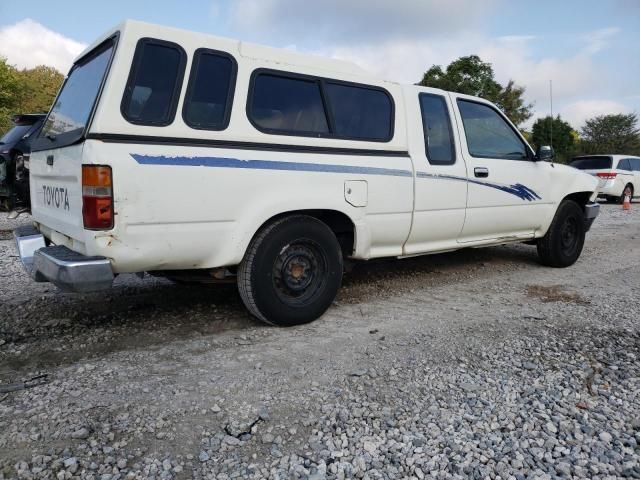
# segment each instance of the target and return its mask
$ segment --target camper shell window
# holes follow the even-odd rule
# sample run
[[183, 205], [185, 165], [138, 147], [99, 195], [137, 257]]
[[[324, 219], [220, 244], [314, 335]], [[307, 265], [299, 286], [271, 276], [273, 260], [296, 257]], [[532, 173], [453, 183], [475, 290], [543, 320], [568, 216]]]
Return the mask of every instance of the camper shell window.
[[186, 53], [178, 44], [150, 38], [143, 38], [138, 41], [133, 59], [132, 66], [121, 105], [121, 112], [125, 119], [134, 124], [154, 126], [165, 126], [171, 124], [174, 120], [183, 80], [186, 62]]
[[393, 136], [394, 114], [394, 105], [390, 94], [382, 88], [299, 74], [258, 68], [252, 75], [247, 103], [247, 115], [254, 127], [265, 133], [282, 135], [307, 136], [379, 142], [389, 142]]
[[197, 49], [194, 55], [189, 82], [182, 112], [185, 123], [193, 128], [211, 130], [224, 130], [228, 125], [231, 111], [234, 92], [237, 68], [237, 64], [234, 58], [227, 53], [208, 49]]
[[99, 97], [112, 60], [118, 36], [117, 34], [98, 46], [74, 64], [71, 69], [36, 140], [32, 146], [33, 151], [55, 148], [59, 148], [76, 143], [82, 139], [86, 131]]

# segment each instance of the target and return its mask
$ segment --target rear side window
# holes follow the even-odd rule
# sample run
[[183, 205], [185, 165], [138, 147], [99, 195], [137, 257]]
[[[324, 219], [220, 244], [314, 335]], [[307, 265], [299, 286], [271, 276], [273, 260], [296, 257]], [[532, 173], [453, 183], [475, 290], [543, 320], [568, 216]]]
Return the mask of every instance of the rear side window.
[[303, 78], [292, 78], [267, 74], [258, 74], [254, 82], [250, 118], [259, 128], [267, 132], [301, 134], [325, 134], [330, 132], [323, 104], [319, 82]]
[[634, 159], [630, 159], [631, 165], [633, 171], [640, 171], [640, 158], [632, 158]]
[[429, 163], [436, 165], [449, 165], [455, 163], [455, 154], [454, 139], [447, 105], [445, 100], [442, 96], [422, 93], [419, 97], [421, 110], [426, 152]]
[[372, 141], [389, 141], [393, 135], [394, 112], [392, 99], [385, 90], [372, 86], [340, 82], [333, 80], [290, 73], [267, 70], [258, 70], [253, 74], [247, 108], [247, 115], [255, 127], [261, 131], [272, 134], [307, 136]]
[[198, 49], [195, 53], [183, 109], [183, 118], [186, 124], [196, 129], [222, 130], [228, 126], [233, 96], [237, 66], [235, 59], [226, 53], [205, 49]]
[[588, 156], [586, 157], [576, 157], [570, 162], [570, 166], [578, 169], [585, 170], [589, 170], [612, 169], [612, 158], [607, 156]]
[[463, 123], [469, 152], [472, 157], [512, 160], [524, 160], [528, 158], [525, 144], [510, 125], [498, 112], [488, 105], [471, 101], [458, 100], [458, 105]]
[[392, 104], [386, 93], [380, 90], [327, 82], [326, 87], [326, 92], [334, 122], [334, 132], [336, 136], [349, 138], [379, 141], [389, 139], [391, 135]]
[[631, 171], [632, 169], [631, 170], [630, 160], [628, 159], [623, 159], [618, 162], [617, 170]]
[[145, 38], [138, 41], [134, 56], [133, 63], [125, 91], [121, 107], [122, 114], [131, 123], [144, 125], [159, 126], [169, 125], [174, 119], [183, 79], [186, 61], [186, 54], [180, 46], [174, 43], [149, 38]]

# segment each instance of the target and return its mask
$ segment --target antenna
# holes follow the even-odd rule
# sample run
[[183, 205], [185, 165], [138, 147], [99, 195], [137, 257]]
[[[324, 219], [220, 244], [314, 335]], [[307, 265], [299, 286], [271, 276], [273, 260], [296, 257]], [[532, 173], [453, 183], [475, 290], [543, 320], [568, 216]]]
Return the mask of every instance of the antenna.
[[550, 85], [550, 114], [551, 118], [550, 129], [550, 143], [553, 148], [553, 99], [552, 80], [549, 81]]

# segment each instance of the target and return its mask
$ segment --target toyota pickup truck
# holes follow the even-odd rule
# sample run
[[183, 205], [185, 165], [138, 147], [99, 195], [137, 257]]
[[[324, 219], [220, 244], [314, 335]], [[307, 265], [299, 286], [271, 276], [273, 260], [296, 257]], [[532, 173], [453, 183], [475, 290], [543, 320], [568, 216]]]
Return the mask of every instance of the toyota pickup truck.
[[340, 286], [345, 262], [383, 257], [404, 257], [516, 242], [535, 244], [542, 264], [552, 267], [569, 267], [580, 257], [586, 234], [598, 212], [596, 178], [578, 170], [554, 163], [550, 146], [533, 150], [516, 128], [496, 106], [481, 98], [378, 79], [352, 64], [206, 35], [127, 20], [101, 37], [76, 59], [33, 147], [30, 178], [33, 226], [15, 231], [18, 249], [25, 267], [36, 281], [49, 281], [66, 291], [83, 292], [110, 288], [117, 274], [146, 272], [174, 279], [235, 280], [248, 312], [262, 321], [286, 327], [316, 320], [330, 307]]

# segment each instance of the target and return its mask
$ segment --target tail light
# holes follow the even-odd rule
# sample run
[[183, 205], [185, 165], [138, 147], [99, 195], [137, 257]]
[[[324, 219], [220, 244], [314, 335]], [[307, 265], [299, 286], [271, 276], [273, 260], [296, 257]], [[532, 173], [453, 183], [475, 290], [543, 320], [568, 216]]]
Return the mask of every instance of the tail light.
[[605, 179], [615, 179], [617, 175], [617, 173], [615, 172], [599, 172], [595, 174], [600, 178]]
[[85, 229], [100, 230], [108, 230], [113, 228], [114, 220], [113, 200], [112, 177], [112, 172], [111, 167], [107, 166], [91, 165], [82, 165], [82, 175], [83, 221]]

